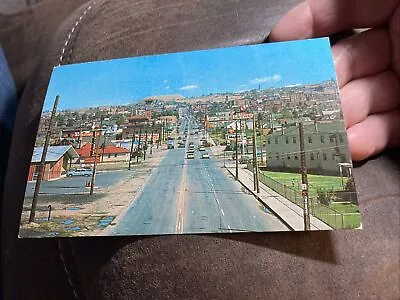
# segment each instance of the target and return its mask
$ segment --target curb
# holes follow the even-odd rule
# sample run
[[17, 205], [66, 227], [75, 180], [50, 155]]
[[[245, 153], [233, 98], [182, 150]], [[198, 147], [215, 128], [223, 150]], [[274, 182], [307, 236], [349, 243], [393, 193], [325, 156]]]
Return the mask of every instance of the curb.
[[[239, 179], [238, 178], [238, 182], [255, 197], [260, 203], [266, 207], [290, 230], [292, 231], [296, 231], [295, 229], [277, 213], [261, 198], [255, 192], [250, 189]], [[236, 176], [228, 169], [230, 168], [226, 168], [227, 171], [234, 177]]]

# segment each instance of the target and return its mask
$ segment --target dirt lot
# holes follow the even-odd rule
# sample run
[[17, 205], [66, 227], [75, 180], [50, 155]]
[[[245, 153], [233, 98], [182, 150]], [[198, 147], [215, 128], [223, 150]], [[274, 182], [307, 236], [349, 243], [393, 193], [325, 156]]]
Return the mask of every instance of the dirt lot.
[[[145, 157], [147, 161], [142, 161], [138, 164], [132, 165], [132, 173], [115, 184], [107, 188], [99, 189], [95, 189], [95, 193], [91, 196], [87, 193], [83, 194], [45, 195], [41, 195], [38, 202], [35, 221], [34, 223], [28, 223], [31, 204], [31, 199], [25, 200], [21, 218], [20, 237], [42, 237], [65, 236], [85, 236], [101, 234], [104, 229], [109, 225], [114, 224], [115, 220], [129, 205], [151, 174], [152, 170], [156, 168], [167, 152], [164, 147]], [[48, 221], [49, 209], [48, 205], [51, 205], [50, 221]]]

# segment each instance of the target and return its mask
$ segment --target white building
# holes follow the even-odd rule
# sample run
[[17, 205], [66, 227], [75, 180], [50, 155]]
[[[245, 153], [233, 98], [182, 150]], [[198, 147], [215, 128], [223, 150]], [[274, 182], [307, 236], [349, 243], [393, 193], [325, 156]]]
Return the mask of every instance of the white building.
[[[324, 122], [304, 124], [304, 143], [305, 147], [307, 168], [310, 172], [328, 175], [335, 175], [339, 176], [339, 163], [351, 163], [351, 158], [348, 149], [348, 144], [343, 122], [336, 121], [334, 122]], [[293, 171], [298, 172], [300, 168], [300, 147], [299, 132], [298, 125], [283, 129], [281, 132], [274, 132], [267, 136], [266, 148], [265, 152], [268, 160], [267, 167], [272, 170], [281, 171]]]

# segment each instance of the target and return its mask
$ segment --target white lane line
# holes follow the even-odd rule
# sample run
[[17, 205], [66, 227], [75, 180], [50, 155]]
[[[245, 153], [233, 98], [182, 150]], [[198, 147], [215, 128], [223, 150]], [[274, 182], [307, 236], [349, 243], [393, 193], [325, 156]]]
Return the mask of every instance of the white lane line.
[[220, 210], [223, 216], [225, 215], [223, 209], [221, 208]]
[[219, 199], [216, 199], [217, 203], [220, 204]]

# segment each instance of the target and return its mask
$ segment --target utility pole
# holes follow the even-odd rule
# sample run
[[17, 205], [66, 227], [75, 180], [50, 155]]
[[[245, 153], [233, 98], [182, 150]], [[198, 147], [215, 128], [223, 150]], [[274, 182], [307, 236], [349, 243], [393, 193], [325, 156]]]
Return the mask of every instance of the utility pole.
[[135, 138], [135, 132], [133, 132], [133, 134], [132, 138], [130, 151], [129, 160], [128, 170], [131, 170], [131, 163], [133, 151]]
[[158, 137], [157, 144], [157, 148], [158, 150], [161, 144], [161, 125], [158, 130]]
[[240, 179], [239, 178], [238, 171], [238, 132], [237, 119], [235, 122], [235, 147], [236, 145], [235, 153], [236, 151], [235, 158], [235, 171], [236, 169], [235, 176], [236, 180]]
[[142, 149], [140, 148], [141, 144], [141, 125], [139, 128], [139, 135], [138, 142], [138, 146], [137, 150], [138, 148], [137, 155], [137, 164], [139, 161], [139, 153], [141, 152], [138, 152]]
[[258, 194], [259, 193], [259, 189], [258, 172], [257, 150], [256, 143], [256, 127], [255, 129], [256, 124], [255, 119], [255, 115], [253, 115], [252, 123], [253, 131], [253, 137], [252, 141], [253, 145], [253, 172], [254, 188], [254, 192], [255, 190]]
[[143, 147], [143, 153], [144, 157], [143, 155], [143, 160], [147, 159], [146, 158], [147, 146], [148, 135], [147, 131], [147, 127], [146, 126], [145, 137], [145, 143]]
[[97, 147], [96, 130], [94, 125], [93, 129], [92, 144], [94, 145], [93, 150], [94, 161], [92, 175], [90, 187], [90, 195], [93, 195], [94, 190], [95, 178], [97, 162]]
[[40, 165], [39, 166], [38, 175], [35, 186], [30, 215], [29, 219], [29, 223], [35, 221], [35, 215], [38, 197], [40, 189], [41, 182], [44, 175], [46, 162], [46, 157], [50, 141], [52, 128], [53, 127], [54, 119], [56, 112], [59, 100], [59, 95], [57, 95], [54, 103], [49, 123], [49, 126], [46, 133], [45, 142], [42, 153]]
[[303, 123], [299, 123], [299, 131], [300, 145], [301, 167], [302, 186], [301, 190], [302, 190], [303, 203], [304, 225], [304, 230], [309, 232], [310, 228], [310, 214], [309, 209], [308, 188], [308, 182], [307, 173], [306, 158], [304, 138], [304, 130]]

